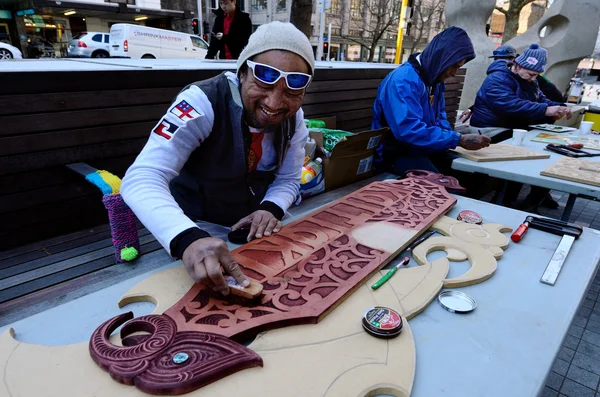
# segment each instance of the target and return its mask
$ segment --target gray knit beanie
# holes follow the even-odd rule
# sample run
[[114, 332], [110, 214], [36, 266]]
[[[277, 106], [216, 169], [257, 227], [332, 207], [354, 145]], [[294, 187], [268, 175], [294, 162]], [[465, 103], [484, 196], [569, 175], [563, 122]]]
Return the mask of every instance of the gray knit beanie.
[[247, 60], [258, 54], [271, 50], [285, 50], [296, 54], [305, 59], [310, 68], [310, 74], [314, 74], [315, 61], [312, 47], [307, 37], [291, 23], [286, 23], [275, 21], [270, 23], [259, 26], [257, 30], [250, 36], [248, 43], [241, 53], [237, 61], [237, 73], [239, 77], [240, 68], [244, 65]]
[[547, 53], [546, 49], [540, 47], [537, 43], [532, 43], [530, 47], [523, 52], [515, 61], [519, 65], [524, 68], [536, 72], [543, 73], [547, 62]]

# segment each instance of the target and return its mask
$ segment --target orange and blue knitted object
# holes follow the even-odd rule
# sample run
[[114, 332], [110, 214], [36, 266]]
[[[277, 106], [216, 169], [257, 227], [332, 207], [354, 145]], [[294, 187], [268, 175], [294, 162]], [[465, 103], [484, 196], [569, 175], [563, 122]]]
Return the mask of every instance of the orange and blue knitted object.
[[86, 180], [98, 187], [103, 194], [103, 203], [108, 212], [112, 240], [115, 250], [115, 255], [117, 262], [129, 262], [139, 257], [140, 253], [140, 248], [135, 215], [125, 202], [120, 194], [121, 179], [116, 176], [104, 170], [100, 170], [86, 175]]

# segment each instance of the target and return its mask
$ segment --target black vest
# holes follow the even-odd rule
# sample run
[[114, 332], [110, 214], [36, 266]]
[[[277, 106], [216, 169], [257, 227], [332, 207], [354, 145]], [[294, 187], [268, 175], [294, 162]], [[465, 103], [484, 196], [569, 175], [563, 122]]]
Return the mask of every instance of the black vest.
[[[173, 179], [170, 185], [171, 193], [186, 215], [193, 220], [201, 220], [227, 226], [231, 226], [244, 217], [257, 210], [275, 176], [275, 172], [281, 165], [289, 148], [292, 136], [295, 132], [295, 116], [288, 120], [284, 120], [280, 126], [269, 129], [266, 133], [275, 133], [274, 143], [277, 155], [277, 164], [273, 170], [248, 172], [248, 158], [251, 135], [243, 117], [244, 112], [239, 88], [229, 81], [224, 72], [216, 77], [195, 83], [206, 95], [212, 106], [214, 113], [214, 124], [210, 134], [190, 156], [177, 177]], [[195, 119], [187, 122], [194, 123]]]

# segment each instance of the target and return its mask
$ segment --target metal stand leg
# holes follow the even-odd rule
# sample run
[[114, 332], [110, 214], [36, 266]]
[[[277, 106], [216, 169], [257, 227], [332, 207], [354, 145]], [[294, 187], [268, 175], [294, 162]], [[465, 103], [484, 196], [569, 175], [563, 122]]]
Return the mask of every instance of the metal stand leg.
[[508, 184], [508, 181], [506, 180], [502, 180], [501, 186], [497, 193], [496, 202], [497, 205], [503, 205], [503, 203]]
[[568, 200], [567, 202], [561, 218], [562, 221], [568, 221], [572, 212], [577, 196], [577, 195], [573, 194], [569, 194]]

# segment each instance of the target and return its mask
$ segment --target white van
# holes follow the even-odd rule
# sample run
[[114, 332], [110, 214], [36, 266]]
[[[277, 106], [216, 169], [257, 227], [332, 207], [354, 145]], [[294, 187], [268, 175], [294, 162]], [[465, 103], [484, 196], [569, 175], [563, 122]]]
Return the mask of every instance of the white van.
[[208, 49], [208, 45], [201, 37], [179, 32], [160, 29], [131, 24], [113, 24], [110, 30], [110, 56], [115, 57], [139, 59], [204, 59]]

